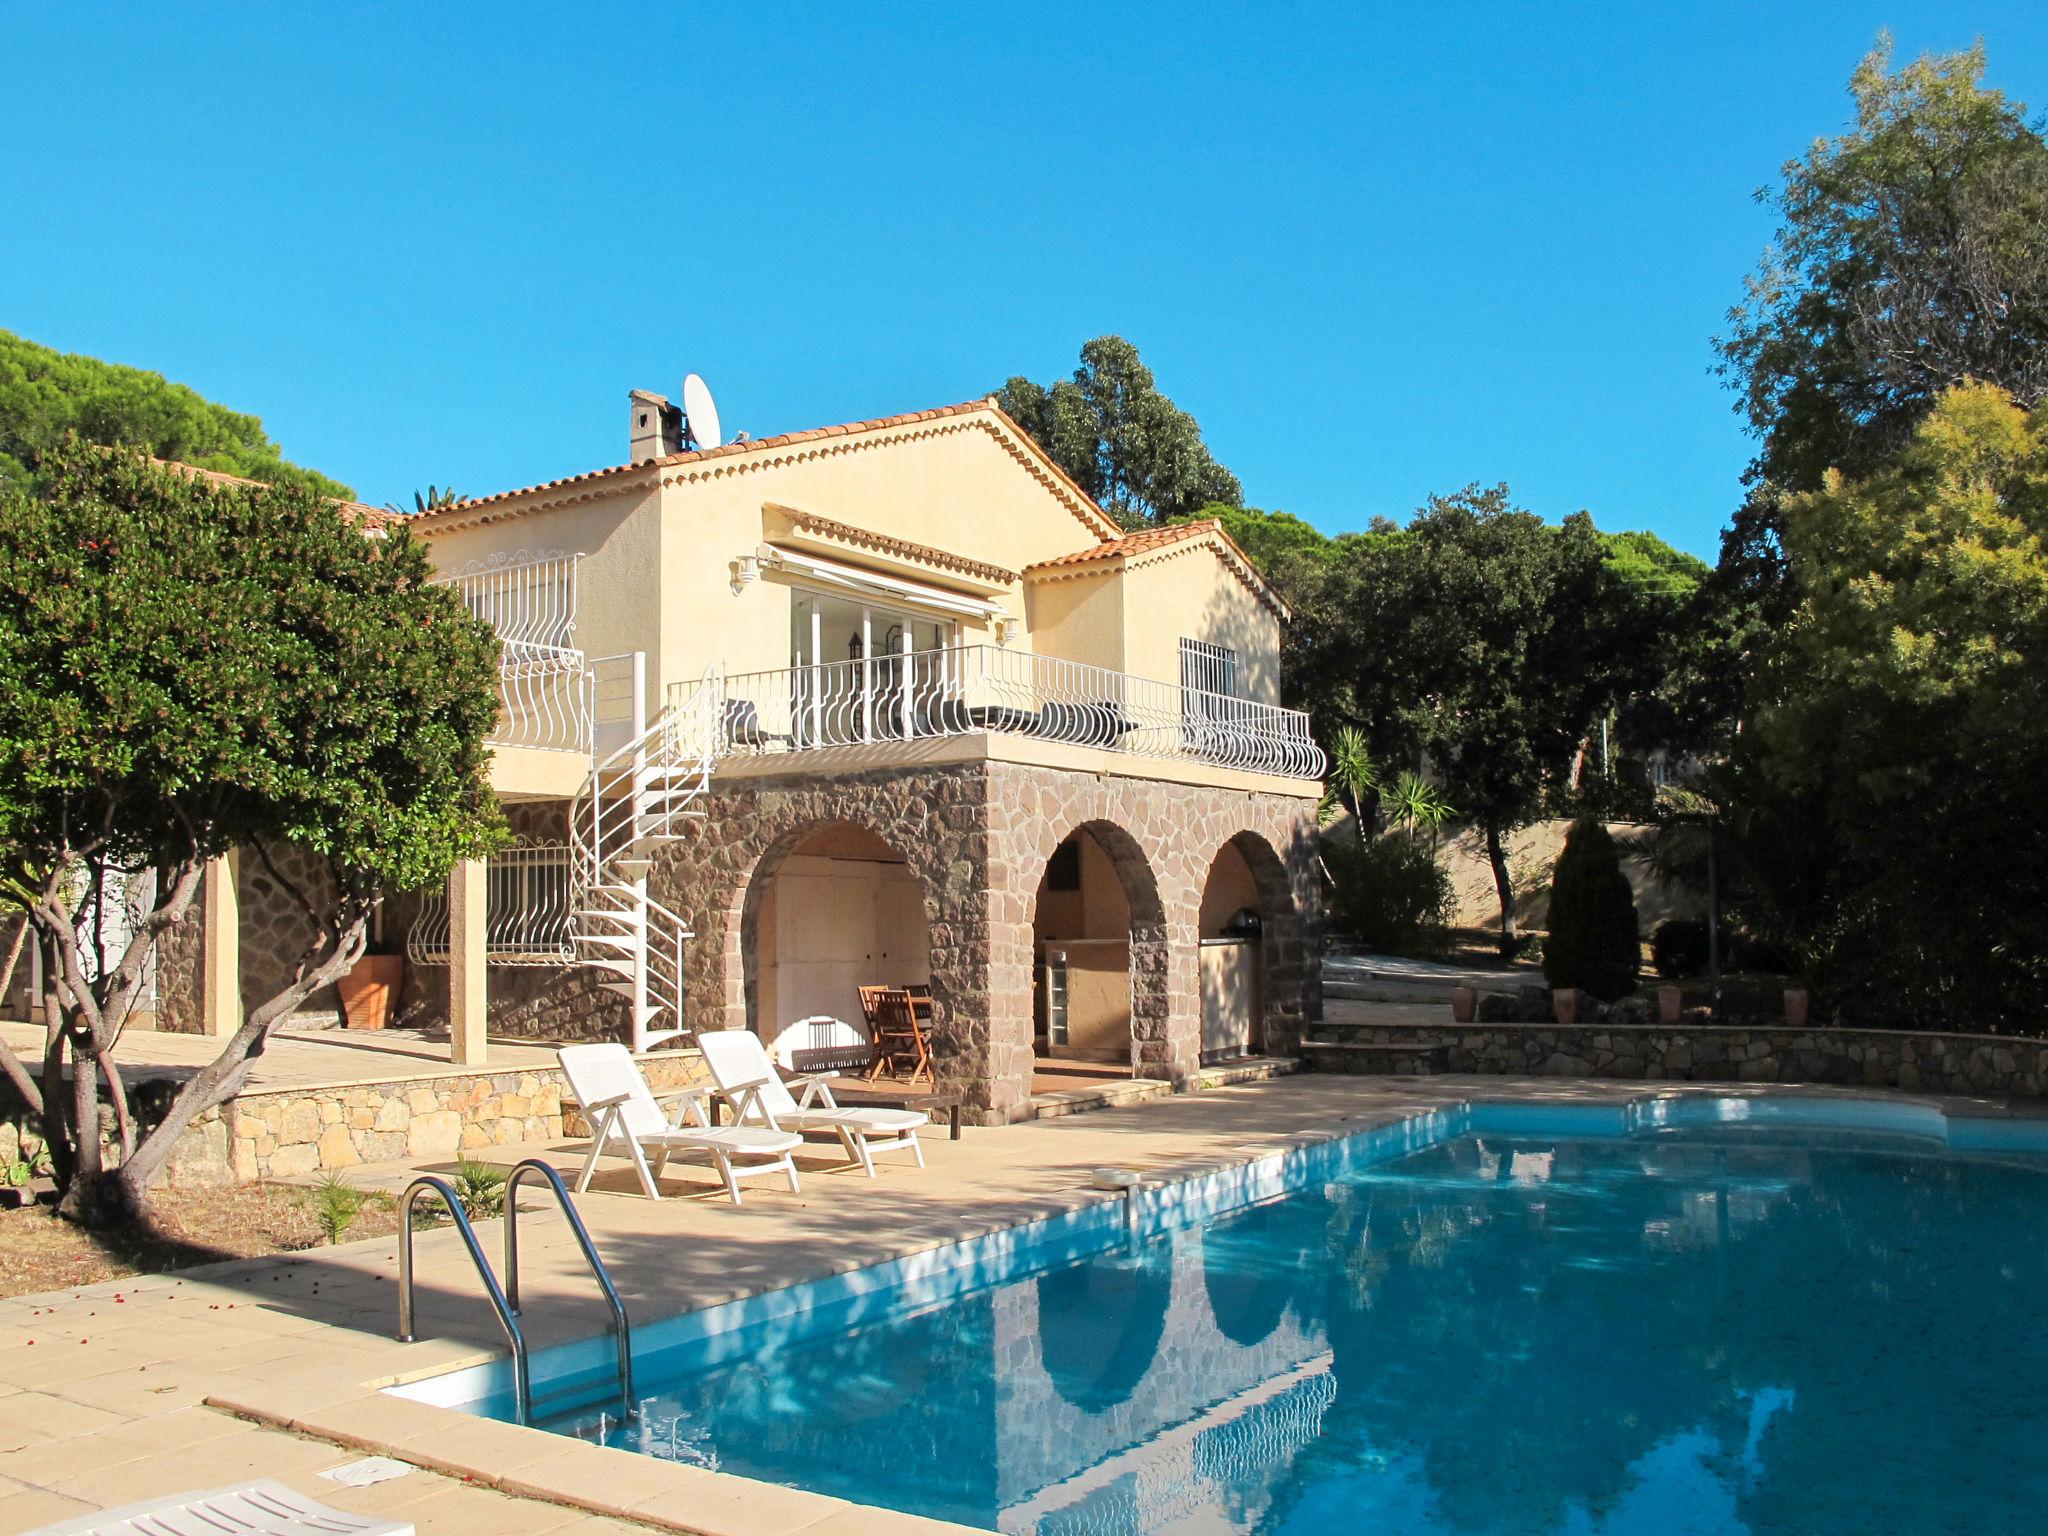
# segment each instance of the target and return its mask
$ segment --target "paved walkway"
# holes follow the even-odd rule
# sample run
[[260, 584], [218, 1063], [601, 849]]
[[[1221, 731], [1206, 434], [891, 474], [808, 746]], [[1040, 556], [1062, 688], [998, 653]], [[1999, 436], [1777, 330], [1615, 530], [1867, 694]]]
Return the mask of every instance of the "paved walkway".
[[[0, 1534], [161, 1494], [267, 1475], [341, 1508], [413, 1520], [422, 1536], [641, 1533], [649, 1526], [721, 1536], [903, 1536], [957, 1529], [378, 1396], [374, 1389], [491, 1357], [502, 1347], [454, 1231], [421, 1234], [419, 1344], [393, 1343], [395, 1240], [385, 1237], [273, 1261], [250, 1261], [0, 1303]], [[963, 1141], [930, 1140], [927, 1170], [890, 1158], [874, 1182], [837, 1166], [826, 1147], [807, 1160], [801, 1196], [755, 1181], [741, 1210], [713, 1194], [705, 1169], [672, 1167], [661, 1203], [642, 1199], [619, 1164], [578, 1204], [637, 1322], [888, 1258], [1108, 1198], [1091, 1187], [1090, 1171], [1105, 1164], [1152, 1171], [1224, 1166], [1473, 1096], [1616, 1100], [1655, 1091], [1651, 1085], [1502, 1079], [1298, 1077], [1233, 1087], [1075, 1118], [969, 1131]], [[529, 1334], [535, 1347], [602, 1332], [607, 1322], [561, 1222], [537, 1204], [522, 1245]], [[429, 1469], [468, 1469], [495, 1489], [428, 1469], [359, 1490], [320, 1478], [369, 1446]], [[569, 1167], [581, 1148], [565, 1144], [493, 1150], [497, 1160], [537, 1152]], [[227, 1408], [287, 1426], [262, 1428]]]

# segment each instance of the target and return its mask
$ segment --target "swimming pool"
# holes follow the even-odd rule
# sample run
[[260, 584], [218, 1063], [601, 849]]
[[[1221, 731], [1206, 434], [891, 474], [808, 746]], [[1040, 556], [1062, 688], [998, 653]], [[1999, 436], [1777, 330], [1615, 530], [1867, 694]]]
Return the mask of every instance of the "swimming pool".
[[[972, 1243], [673, 1320], [641, 1332], [638, 1418], [595, 1407], [556, 1412], [543, 1426], [678, 1461], [1008, 1532], [1539, 1533], [1990, 1533], [2039, 1529], [2048, 1499], [2048, 1244], [2042, 1243], [2048, 1172], [2042, 1122], [1946, 1119], [1929, 1106], [1834, 1099], [1676, 1097], [1621, 1106], [1470, 1105], [1162, 1190]], [[536, 1357], [536, 1377], [562, 1391], [602, 1379], [602, 1340]], [[473, 1373], [411, 1394], [506, 1414], [492, 1376]]]

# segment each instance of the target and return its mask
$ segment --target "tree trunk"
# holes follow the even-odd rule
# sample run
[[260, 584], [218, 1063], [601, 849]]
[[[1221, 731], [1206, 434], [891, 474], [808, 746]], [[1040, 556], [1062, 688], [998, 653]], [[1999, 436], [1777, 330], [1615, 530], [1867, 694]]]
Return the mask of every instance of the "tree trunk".
[[97, 1061], [75, 1033], [69, 1039], [71, 1082], [69, 1121], [73, 1163], [71, 1176], [57, 1207], [59, 1215], [74, 1219], [90, 1219], [103, 1172], [99, 1131]]
[[1504, 958], [1512, 958], [1519, 947], [1520, 941], [1515, 918], [1514, 905], [1515, 898], [1501, 834], [1498, 828], [1489, 825], [1486, 829], [1486, 848], [1500, 905], [1500, 952]]
[[[25, 912], [19, 920], [4, 963], [0, 965], [0, 1005], [5, 1005], [31, 925], [31, 918]], [[30, 1006], [30, 1017], [33, 1013], [33, 999]]]

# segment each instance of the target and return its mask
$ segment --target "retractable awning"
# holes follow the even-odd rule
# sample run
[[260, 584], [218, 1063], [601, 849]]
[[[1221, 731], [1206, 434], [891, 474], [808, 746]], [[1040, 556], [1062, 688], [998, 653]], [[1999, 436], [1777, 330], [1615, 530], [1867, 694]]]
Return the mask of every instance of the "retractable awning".
[[990, 623], [1010, 617], [999, 603], [898, 576], [847, 565], [805, 552], [763, 543], [758, 548], [755, 556], [763, 570], [776, 570], [831, 589], [871, 598], [879, 597], [945, 613], [979, 618]]

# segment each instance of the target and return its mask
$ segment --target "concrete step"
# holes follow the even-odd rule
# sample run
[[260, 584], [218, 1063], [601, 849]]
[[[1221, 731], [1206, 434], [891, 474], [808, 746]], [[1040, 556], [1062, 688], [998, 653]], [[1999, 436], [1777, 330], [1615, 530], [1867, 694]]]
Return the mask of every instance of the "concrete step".
[[1202, 1090], [1224, 1087], [1249, 1082], [1264, 1081], [1292, 1074], [1301, 1069], [1299, 1061], [1287, 1058], [1253, 1057], [1213, 1064], [1202, 1068], [1196, 1076], [1196, 1087]]
[[1147, 1079], [1116, 1079], [1098, 1083], [1033, 1095], [1024, 1119], [1048, 1119], [1093, 1111], [1127, 1106], [1171, 1096], [1174, 1090], [1171, 1082]]

